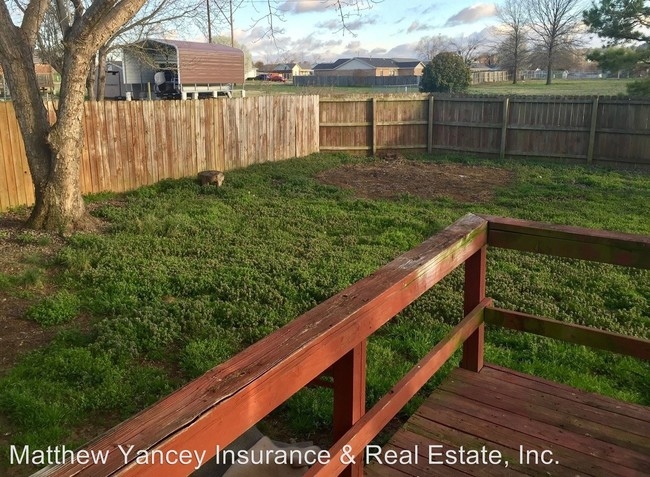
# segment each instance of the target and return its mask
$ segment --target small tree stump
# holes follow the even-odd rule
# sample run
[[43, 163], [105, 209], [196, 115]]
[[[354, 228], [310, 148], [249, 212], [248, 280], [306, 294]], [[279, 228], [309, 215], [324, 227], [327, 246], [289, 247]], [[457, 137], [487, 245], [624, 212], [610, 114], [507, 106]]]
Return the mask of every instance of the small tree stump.
[[202, 187], [209, 184], [215, 184], [218, 188], [223, 184], [225, 177], [224, 173], [221, 171], [211, 170], [206, 171], [198, 172], [198, 180]]

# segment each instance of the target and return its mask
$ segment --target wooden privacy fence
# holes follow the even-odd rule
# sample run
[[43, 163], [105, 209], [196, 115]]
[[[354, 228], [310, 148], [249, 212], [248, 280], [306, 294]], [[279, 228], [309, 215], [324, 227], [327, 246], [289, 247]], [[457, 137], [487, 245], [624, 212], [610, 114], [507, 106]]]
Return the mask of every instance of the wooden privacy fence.
[[[613, 98], [495, 97], [404, 95], [370, 97], [266, 96], [250, 98], [192, 101], [86, 102], [84, 113], [85, 135], [80, 179], [83, 194], [105, 191], [121, 192], [164, 179], [190, 176], [203, 169], [229, 170], [258, 163], [303, 156], [319, 151], [361, 151], [373, 154], [384, 149], [395, 150], [452, 151], [488, 154], [501, 157], [512, 156], [557, 158], [582, 163], [650, 168], [650, 102]], [[33, 189], [22, 142], [12, 104], [0, 102], [0, 212], [10, 207], [34, 203]]]
[[336, 97], [320, 97], [320, 151], [364, 151], [374, 154], [380, 150], [418, 149], [432, 152], [440, 150], [489, 154], [501, 157], [512, 156], [529, 156], [565, 159], [582, 162], [629, 167], [650, 167], [650, 101], [589, 97], [456, 97], [450, 96], [397, 96], [344, 98]]
[[[578, 325], [493, 307], [485, 288], [487, 247], [492, 246], [648, 269], [650, 265], [650, 237], [468, 214], [446, 229], [291, 322], [90, 443], [84, 448], [89, 454], [103, 452], [108, 457], [99, 464], [74, 462], [48, 467], [34, 475], [41, 477], [88, 476], [179, 477], [189, 475], [194, 468], [181, 462], [144, 464], [138, 462], [134, 451], [127, 460], [116, 448], [132, 446], [138, 452], [178, 455], [183, 450], [201, 452], [209, 459], [299, 390], [311, 383], [321, 383], [318, 379], [324, 372], [332, 377], [334, 411], [333, 430], [335, 442], [324, 460], [312, 467], [306, 476], [363, 476], [363, 462], [358, 456], [380, 431], [460, 347], [463, 351], [461, 367], [476, 372], [483, 368], [484, 322], [648, 360], [650, 356], [650, 341]], [[366, 339], [461, 264], [465, 266], [463, 319], [385, 395], [369, 411], [365, 410], [366, 362]]]
[[[246, 98], [176, 101], [86, 102], [84, 110], [84, 143], [80, 178], [82, 194], [106, 191], [121, 192], [169, 178], [177, 178], [195, 175], [198, 171], [208, 169], [229, 170], [269, 161], [275, 161], [308, 155], [318, 151], [318, 96], [266, 96]], [[21, 134], [16, 120], [12, 102], [0, 102], [0, 211], [16, 206], [30, 204], [34, 201], [33, 189]]]

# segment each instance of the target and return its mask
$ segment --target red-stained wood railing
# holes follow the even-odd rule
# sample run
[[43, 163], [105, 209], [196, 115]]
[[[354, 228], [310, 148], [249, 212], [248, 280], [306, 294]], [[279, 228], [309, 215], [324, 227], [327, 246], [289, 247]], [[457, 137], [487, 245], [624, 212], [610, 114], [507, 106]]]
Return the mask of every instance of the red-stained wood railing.
[[[100, 477], [112, 475], [145, 477], [186, 476], [194, 469], [187, 465], [142, 465], [134, 461], [136, 449], [166, 453], [192, 450], [206, 451], [205, 459], [215, 457], [217, 445], [221, 450], [298, 391], [316, 379], [327, 369], [334, 376], [334, 438], [341, 438], [365, 413], [365, 342], [370, 335], [466, 260], [484, 252], [487, 241], [487, 221], [470, 213], [452, 225], [363, 279], [317, 306], [277, 331], [145, 410], [114, 428], [83, 448], [88, 452], [109, 451], [106, 461], [99, 465], [71, 463], [46, 468], [39, 472], [38, 476], [87, 476]], [[465, 324], [464, 333], [474, 333], [482, 320], [482, 312], [473, 314], [472, 328]], [[360, 477], [363, 471], [361, 463], [344, 470], [345, 475]], [[119, 447], [135, 446], [127, 463]], [[469, 296], [474, 301], [483, 285], [478, 284]]]
[[[544, 224], [497, 217], [480, 217], [468, 214], [442, 232], [309, 311], [289, 324], [85, 446], [86, 451], [110, 450], [108, 461], [99, 465], [69, 464], [46, 468], [38, 476], [152, 476], [185, 476], [193, 470], [183, 465], [141, 465], [131, 459], [126, 462], [116, 446], [132, 446], [138, 450], [170, 452], [185, 450], [205, 450], [207, 459], [214, 457], [217, 445], [222, 449], [295, 393], [307, 385], [322, 382], [320, 376], [325, 372], [333, 377], [334, 400], [334, 443], [327, 463], [314, 465], [306, 475], [362, 477], [362, 453], [364, 448], [452, 355], [459, 347], [463, 347], [462, 367], [479, 372], [483, 365], [484, 322], [647, 359], [650, 355], [650, 341], [491, 307], [491, 299], [485, 297], [486, 245], [650, 269], [650, 237]], [[464, 319], [439, 343], [370, 410], [365, 413], [366, 339], [379, 328], [463, 262], [465, 267]], [[355, 457], [355, 464], [349, 465], [346, 456]]]

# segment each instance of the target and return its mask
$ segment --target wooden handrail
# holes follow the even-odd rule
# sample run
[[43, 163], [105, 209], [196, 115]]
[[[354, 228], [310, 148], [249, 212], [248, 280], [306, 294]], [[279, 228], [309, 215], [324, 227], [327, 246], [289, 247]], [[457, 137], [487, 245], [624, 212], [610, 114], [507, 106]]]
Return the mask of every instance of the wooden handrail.
[[519, 312], [512, 311], [499, 308], [488, 307], [485, 311], [485, 323], [548, 337], [575, 344], [584, 345], [593, 348], [601, 349], [645, 360], [650, 360], [650, 340], [632, 337], [590, 327], [560, 321]]
[[569, 226], [551, 224], [485, 215], [481, 216], [489, 221], [488, 242], [489, 246], [539, 253], [569, 258], [573, 258], [645, 269], [650, 269], [650, 237], [639, 235]]
[[[87, 452], [108, 451], [108, 458], [101, 465], [69, 464], [49, 467], [38, 472], [36, 476], [160, 476], [160, 466], [141, 464], [135, 461], [136, 451], [177, 452], [188, 449], [204, 451], [206, 460], [215, 456], [217, 446], [222, 449], [299, 390], [316, 381], [326, 370], [334, 379], [334, 444], [327, 464], [314, 466], [307, 475], [362, 477], [362, 462], [346, 467], [341, 454], [348, 445], [352, 456], [361, 455], [364, 448], [454, 352], [462, 343], [463, 349], [462, 367], [478, 372], [483, 365], [484, 322], [648, 359], [650, 354], [650, 341], [492, 307], [490, 298], [485, 298], [486, 252], [487, 245], [650, 269], [650, 237], [469, 214], [440, 233], [324, 302], [277, 331], [85, 446]], [[366, 338], [457, 267], [465, 263], [464, 304], [465, 318], [387, 394], [369, 412], [365, 412]], [[164, 476], [186, 476], [194, 469], [183, 465], [164, 465]], [[117, 447], [134, 447], [127, 460]]]
[[[400, 256], [374, 273], [327, 300], [290, 323], [140, 413], [117, 426], [83, 448], [89, 452], [108, 451], [107, 461], [99, 465], [75, 463], [48, 467], [38, 472], [37, 476], [87, 476], [100, 477], [112, 475], [160, 477], [160, 467], [140, 464], [135, 461], [136, 451], [179, 452], [186, 449], [205, 450], [205, 459], [215, 456], [217, 446], [224, 448], [249, 428], [362, 343], [375, 331], [466, 260], [485, 247], [487, 240], [487, 220], [469, 214], [410, 251]], [[193, 471], [191, 467], [179, 464], [164, 466], [164, 476], [184, 476]], [[134, 446], [127, 460], [119, 449], [120, 445], [124, 447]]]
[[345, 455], [352, 456], [362, 455], [364, 449], [371, 441], [402, 408], [447, 361], [453, 354], [482, 324], [484, 320], [484, 310], [493, 301], [489, 298], [485, 298], [457, 325], [423, 358], [369, 411], [349, 429], [347, 433], [331, 447], [329, 463], [323, 464], [315, 464], [304, 477], [328, 476], [337, 475], [347, 466]]

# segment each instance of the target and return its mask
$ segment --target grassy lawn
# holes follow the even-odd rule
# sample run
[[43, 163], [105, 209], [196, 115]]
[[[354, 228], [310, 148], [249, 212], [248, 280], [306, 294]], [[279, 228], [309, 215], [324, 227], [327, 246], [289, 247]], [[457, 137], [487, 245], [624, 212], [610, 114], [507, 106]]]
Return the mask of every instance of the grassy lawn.
[[[626, 85], [633, 80], [619, 79], [563, 80], [557, 79], [550, 85], [546, 85], [544, 80], [528, 80], [514, 85], [508, 82], [494, 83], [487, 83], [471, 86], [468, 92], [476, 94], [517, 95], [553, 95], [564, 96], [587, 95], [599, 95], [604, 96], [627, 95]], [[397, 93], [405, 92], [403, 87], [387, 88], [353, 87], [298, 87], [288, 84], [254, 81], [248, 81], [245, 87], [247, 94], [316, 94], [324, 95], [333, 94], [353, 94], [364, 93], [368, 94]], [[409, 87], [407, 93], [419, 92], [415, 88]]]
[[557, 95], [564, 96], [587, 95], [599, 95], [604, 96], [627, 95], [626, 85], [634, 80], [622, 79], [601, 79], [579, 80], [563, 80], [553, 80], [552, 85], [546, 85], [544, 80], [528, 80], [514, 85], [511, 83], [486, 83], [470, 87], [470, 93], [480, 93], [504, 95]]
[[[407, 194], [394, 199], [358, 199], [351, 191], [321, 184], [313, 176], [323, 170], [374, 159], [324, 154], [229, 172], [223, 188], [200, 187], [191, 180], [166, 181], [123, 195], [88, 198], [109, 227], [105, 234], [76, 234], [51, 261], [28, 258], [31, 271], [41, 277], [37, 282], [8, 274], [0, 274], [0, 289], [12, 296], [28, 296], [43, 285], [54, 290], [47, 299], [34, 302], [25, 316], [59, 332], [51, 344], [26, 356], [0, 380], [1, 474], [7, 469], [8, 443], [43, 449], [50, 445], [78, 445], [236, 353], [455, 221], [469, 211], [636, 233], [649, 234], [650, 175], [525, 162], [498, 162], [462, 157], [435, 157], [435, 161], [448, 161], [507, 168], [515, 173], [515, 183], [500, 189], [491, 203], [463, 203], [448, 199], [426, 200]], [[487, 294], [500, 306], [650, 339], [650, 272], [499, 250], [489, 251]], [[488, 328], [485, 358], [492, 362], [626, 400], [650, 405], [650, 364], [529, 335]], [[455, 272], [374, 335], [368, 350], [368, 405], [377, 400], [460, 319], [462, 312], [462, 274]], [[307, 389], [290, 400], [278, 414], [293, 437], [308, 438], [330, 426], [331, 406], [330, 390]], [[432, 157], [417, 155], [412, 160], [433, 161]], [[442, 378], [437, 376], [425, 392]]]

